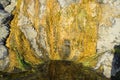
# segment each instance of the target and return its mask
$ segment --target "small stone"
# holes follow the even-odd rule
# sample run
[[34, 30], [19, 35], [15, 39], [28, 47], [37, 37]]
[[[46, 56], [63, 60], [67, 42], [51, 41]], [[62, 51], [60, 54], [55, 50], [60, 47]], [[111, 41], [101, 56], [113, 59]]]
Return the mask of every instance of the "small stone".
[[66, 7], [73, 3], [77, 3], [81, 0], [58, 0], [59, 3], [62, 8], [65, 7]]
[[64, 42], [62, 46], [62, 51], [60, 53], [60, 57], [63, 59], [67, 59], [69, 56], [71, 51], [70, 50], [70, 40], [64, 40]]

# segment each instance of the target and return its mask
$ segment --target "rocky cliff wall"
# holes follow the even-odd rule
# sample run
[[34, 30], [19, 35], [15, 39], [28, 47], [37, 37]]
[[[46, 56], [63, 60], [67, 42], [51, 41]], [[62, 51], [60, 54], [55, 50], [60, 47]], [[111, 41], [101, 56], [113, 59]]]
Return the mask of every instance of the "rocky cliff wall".
[[[4, 22], [6, 23], [1, 23], [1, 25], [5, 25], [2, 30], [1, 26], [0, 39], [5, 38], [4, 43], [0, 42], [1, 44], [0, 48], [1, 53], [0, 57], [2, 57], [1, 61], [4, 66], [2, 64], [0, 67], [5, 70], [10, 71], [14, 70], [15, 68], [19, 68], [23, 70], [27, 69], [25, 64], [28, 64], [33, 66], [49, 60], [66, 60], [73, 61], [78, 63], [82, 63], [86, 66], [93, 67], [96, 71], [97, 69], [101, 70], [106, 77], [110, 77], [111, 75], [115, 75], [119, 70], [119, 66], [116, 68], [114, 64], [116, 61], [115, 54], [116, 50], [115, 46], [120, 44], [120, 28], [119, 30], [120, 22], [120, 1], [118, 0], [10, 0], [1, 0], [1, 13], [7, 10], [6, 14], [10, 13], [14, 16], [11, 22], [12, 23], [8, 23], [10, 19], [6, 19], [8, 20]], [[10, 25], [7, 30], [6, 24]], [[3, 58], [5, 54], [6, 58]], [[0, 18], [2, 19], [2, 15]], [[10, 29], [10, 34], [9, 32]], [[7, 61], [6, 59], [7, 56]]]

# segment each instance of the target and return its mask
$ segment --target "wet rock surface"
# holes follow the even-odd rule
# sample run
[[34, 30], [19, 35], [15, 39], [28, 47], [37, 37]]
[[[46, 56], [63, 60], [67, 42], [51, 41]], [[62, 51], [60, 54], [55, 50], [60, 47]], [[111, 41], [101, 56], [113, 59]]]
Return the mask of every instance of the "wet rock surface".
[[10, 73], [0, 72], [0, 80], [110, 80], [104, 77], [106, 76], [103, 76], [103, 75], [96, 72], [92, 69], [87, 67], [85, 67], [81, 64], [77, 64], [73, 62], [69, 61], [62, 61], [56, 60], [58, 61], [54, 61], [46, 62], [38, 66], [36, 70], [34, 67], [34, 71], [29, 71], [31, 70], [27, 71]]
[[0, 5], [1, 3], [4, 8], [9, 5], [11, 0], [0, 0]]

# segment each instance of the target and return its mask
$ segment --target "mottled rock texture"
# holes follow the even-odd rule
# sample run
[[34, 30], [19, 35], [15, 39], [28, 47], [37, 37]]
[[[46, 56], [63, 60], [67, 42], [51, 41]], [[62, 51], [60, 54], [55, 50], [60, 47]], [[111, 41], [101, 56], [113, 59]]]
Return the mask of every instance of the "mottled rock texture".
[[[116, 54], [114, 53], [120, 53], [116, 51], [115, 45], [119, 46], [120, 44], [120, 0], [9, 0], [1, 0], [0, 17], [0, 45], [5, 47], [0, 47], [1, 54], [0, 55], [1, 60], [4, 60], [5, 57], [9, 58], [8, 62], [10, 62], [6, 70], [8, 71], [12, 71], [16, 68], [23, 69], [21, 70], [26, 70], [28, 65], [32, 66], [32, 67], [41, 63], [45, 61], [54, 60], [64, 60], [73, 61], [77, 63], [81, 63], [86, 66], [94, 68], [96, 70], [101, 70], [101, 71], [106, 77], [110, 78], [111, 75], [115, 75], [119, 70], [119, 66], [118, 65], [116, 69], [116, 61], [120, 59], [116, 59]], [[11, 13], [14, 17], [10, 23], [8, 22], [12, 19], [9, 19], [10, 15], [9, 13]], [[11, 26], [9, 27], [8, 28], [8, 23]], [[10, 32], [9, 34], [9, 29], [10, 27]], [[2, 43], [5, 42], [5, 44]], [[7, 37], [7, 42], [6, 40]], [[2, 62], [5, 63], [7, 62]]]
[[[119, 69], [120, 68], [115, 68], [117, 65], [116, 66], [112, 65], [118, 61], [115, 61], [113, 60], [118, 57], [114, 57], [117, 55], [115, 54], [114, 53], [116, 52], [114, 47], [120, 45], [120, 1], [118, 0], [103, 0], [102, 5], [102, 11], [103, 9], [102, 15], [102, 19], [104, 21], [100, 23], [98, 31], [98, 35], [97, 48], [97, 52], [98, 54], [103, 53], [102, 57], [98, 59], [97, 67], [96, 68], [99, 66], [99, 67], [102, 66], [103, 66], [104, 71], [104, 75], [107, 75], [105, 76], [110, 77], [111, 75], [115, 75], [117, 71], [118, 73]], [[118, 64], [119, 66], [119, 63]]]
[[10, 4], [10, 1], [6, 0], [1, 0], [0, 3], [0, 70], [4, 70], [8, 65], [9, 63], [8, 50], [6, 46], [6, 40], [8, 36], [10, 31], [9, 28], [9, 23], [11, 19], [12, 15], [11, 17], [11, 13], [9, 13], [3, 9], [5, 8], [5, 7]]

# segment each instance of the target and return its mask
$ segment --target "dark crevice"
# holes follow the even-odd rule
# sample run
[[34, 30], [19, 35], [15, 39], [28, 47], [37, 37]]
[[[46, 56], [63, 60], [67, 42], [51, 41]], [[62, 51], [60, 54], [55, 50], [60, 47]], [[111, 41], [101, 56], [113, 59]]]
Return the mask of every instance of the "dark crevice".
[[112, 64], [111, 76], [111, 80], [120, 80], [120, 45], [115, 45], [114, 47], [115, 53], [114, 51], [114, 56]]

